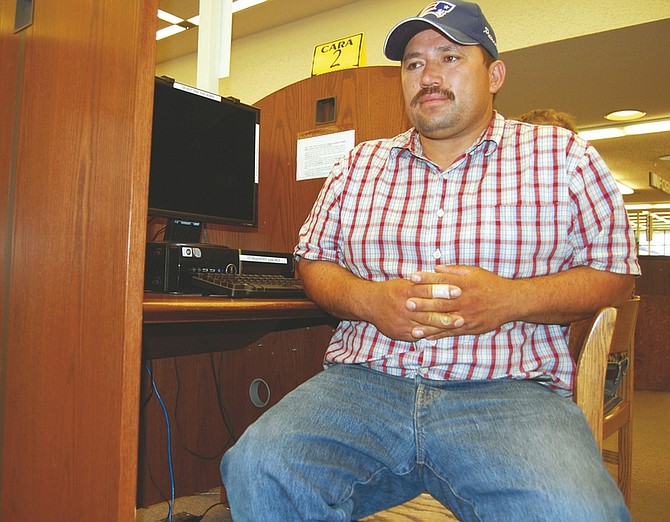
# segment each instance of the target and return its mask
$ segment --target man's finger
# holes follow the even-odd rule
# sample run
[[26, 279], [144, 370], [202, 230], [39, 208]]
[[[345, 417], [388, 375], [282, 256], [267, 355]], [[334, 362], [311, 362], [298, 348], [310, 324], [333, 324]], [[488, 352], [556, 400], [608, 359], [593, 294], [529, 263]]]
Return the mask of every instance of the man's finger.
[[432, 298], [440, 298], [449, 299], [457, 297], [461, 295], [461, 289], [457, 286], [446, 284], [431, 284], [432, 290]]

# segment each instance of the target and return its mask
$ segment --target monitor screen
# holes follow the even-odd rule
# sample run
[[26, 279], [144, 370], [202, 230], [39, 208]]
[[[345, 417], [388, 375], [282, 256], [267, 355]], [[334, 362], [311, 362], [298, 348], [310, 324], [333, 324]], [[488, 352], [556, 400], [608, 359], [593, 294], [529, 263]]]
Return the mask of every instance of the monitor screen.
[[149, 214], [189, 223], [216, 223], [252, 227], [257, 227], [259, 109], [178, 83], [168, 78], [156, 78], [155, 87], [149, 193]]

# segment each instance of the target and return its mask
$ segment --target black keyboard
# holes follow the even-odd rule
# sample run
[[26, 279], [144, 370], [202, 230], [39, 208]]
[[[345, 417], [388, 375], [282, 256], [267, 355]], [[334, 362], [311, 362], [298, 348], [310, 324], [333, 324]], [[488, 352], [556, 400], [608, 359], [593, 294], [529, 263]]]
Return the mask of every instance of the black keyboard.
[[294, 297], [305, 298], [301, 280], [281, 275], [208, 273], [199, 273], [192, 276], [192, 283], [194, 287], [200, 289], [204, 295], [223, 295], [231, 297], [262, 298], [290, 298]]

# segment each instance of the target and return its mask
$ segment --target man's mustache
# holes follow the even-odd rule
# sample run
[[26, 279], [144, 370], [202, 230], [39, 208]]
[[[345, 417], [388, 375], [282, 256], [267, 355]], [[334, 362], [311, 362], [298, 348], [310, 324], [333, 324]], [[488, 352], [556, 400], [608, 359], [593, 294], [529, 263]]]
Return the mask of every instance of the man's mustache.
[[421, 89], [412, 99], [410, 103], [410, 107], [415, 107], [419, 105], [423, 97], [427, 95], [436, 94], [440, 94], [446, 97], [451, 101], [455, 101], [455, 94], [448, 88], [443, 89], [437, 86], [432, 86]]

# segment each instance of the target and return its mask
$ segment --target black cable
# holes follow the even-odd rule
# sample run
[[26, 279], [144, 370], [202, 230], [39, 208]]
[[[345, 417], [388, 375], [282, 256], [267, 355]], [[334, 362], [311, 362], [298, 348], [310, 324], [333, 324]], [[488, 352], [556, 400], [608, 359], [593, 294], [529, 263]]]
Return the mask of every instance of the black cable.
[[159, 228], [153, 236], [151, 240], [151, 241], [155, 241], [160, 235], [161, 234], [165, 232], [167, 228], [167, 226]]
[[[159, 237], [161, 233], [164, 233], [167, 228], [167, 225], [158, 229], [150, 240], [150, 241], [154, 241]], [[151, 224], [156, 218], [156, 216], [148, 216], [147, 223], [147, 230]]]
[[210, 367], [212, 371], [212, 375], [215, 386], [217, 401], [222, 419], [230, 437], [226, 442], [226, 444], [232, 440], [233, 444], [237, 441], [232, 427], [232, 423], [228, 415], [224, 405], [224, 402], [221, 395], [221, 388], [220, 381], [217, 377], [217, 373], [219, 375], [223, 366], [222, 362], [223, 354], [219, 351], [220, 364], [218, 370], [215, 368], [214, 361], [214, 357], [213, 353], [210, 353]]
[[228, 503], [224, 502], [217, 502], [209, 507], [204, 511], [202, 515], [200, 515], [198, 520], [203, 520], [206, 515], [214, 508], [218, 506], [225, 506], [228, 511], [229, 511], [230, 507], [229, 509]]
[[187, 443], [179, 419], [178, 410], [181, 386], [177, 360], [175, 357], [174, 362], [174, 366], [176, 381], [175, 412], [175, 423], [182, 447], [190, 454], [202, 460], [209, 461], [214, 460], [220, 457], [225, 449], [218, 450], [212, 455], [205, 455], [191, 448]]
[[[190, 454], [202, 460], [209, 461], [215, 460], [220, 458], [228, 447], [231, 440], [235, 440], [233, 436], [229, 421], [222, 406], [219, 386], [216, 377], [214, 379], [217, 395], [217, 399], [224, 424], [228, 433], [228, 438], [223, 442], [223, 446], [211, 455], [205, 455], [193, 449], [187, 444], [181, 424], [179, 420], [178, 410], [181, 387], [177, 358], [174, 358], [174, 366], [176, 381], [175, 412], [175, 423], [182, 447]], [[210, 366], [213, 364], [212, 359], [212, 354], [210, 354]]]

